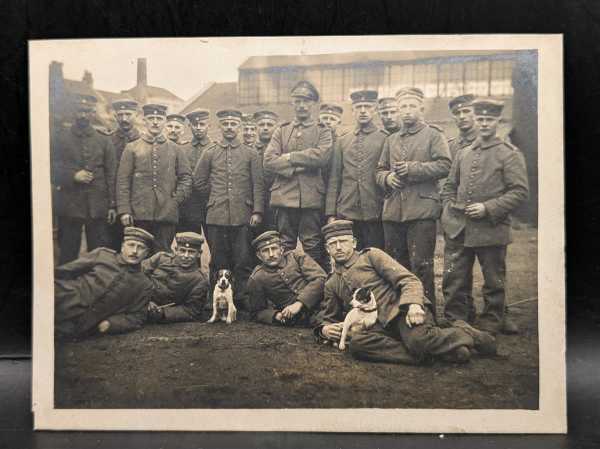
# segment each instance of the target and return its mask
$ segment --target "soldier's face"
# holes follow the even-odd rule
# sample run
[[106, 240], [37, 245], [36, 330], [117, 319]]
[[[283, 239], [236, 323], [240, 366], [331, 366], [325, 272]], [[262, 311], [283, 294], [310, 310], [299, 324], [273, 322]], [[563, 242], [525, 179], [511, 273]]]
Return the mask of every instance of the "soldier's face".
[[487, 138], [495, 136], [499, 122], [499, 117], [487, 116], [476, 116], [476, 121], [478, 125], [480, 134], [483, 138]]
[[319, 119], [320, 122], [328, 127], [333, 130], [337, 128], [341, 121], [336, 115], [324, 113], [325, 114], [320, 114]]
[[140, 263], [147, 257], [149, 253], [149, 249], [147, 245], [139, 241], [135, 240], [127, 240], [122, 243], [121, 254], [124, 260], [129, 264], [135, 265]]
[[179, 138], [184, 132], [184, 125], [177, 121], [174, 120], [166, 122], [165, 126], [167, 137], [171, 140], [177, 142]]
[[149, 115], [144, 117], [144, 122], [146, 127], [148, 131], [151, 135], [155, 136], [159, 135], [162, 131], [165, 124], [166, 118], [160, 115]]
[[422, 102], [414, 98], [406, 98], [398, 101], [398, 108], [400, 117], [407, 126], [411, 126], [423, 118], [424, 107]]
[[375, 105], [372, 103], [357, 103], [352, 106], [352, 109], [354, 118], [358, 124], [362, 124], [362, 125], [370, 123], [372, 121], [375, 111]]
[[255, 142], [256, 136], [257, 135], [256, 126], [252, 125], [246, 125], [244, 126], [243, 127], [242, 134], [244, 141], [244, 143], [251, 144]]
[[241, 125], [240, 121], [234, 120], [221, 120], [220, 123], [220, 127], [223, 135], [226, 140], [232, 140], [236, 138], [239, 132], [240, 126]]
[[184, 268], [188, 268], [195, 264], [200, 257], [201, 253], [198, 249], [181, 246], [178, 246], [176, 252], [178, 260], [180, 266]]
[[125, 111], [119, 111], [115, 113], [115, 117], [118, 125], [121, 129], [125, 131], [129, 131], [133, 126], [134, 121], [137, 114], [132, 111], [127, 110]]
[[95, 113], [95, 110], [90, 108], [78, 108], [75, 113], [75, 120], [78, 126], [88, 126]]
[[383, 125], [386, 130], [394, 129], [399, 127], [398, 119], [398, 108], [385, 108], [387, 109], [380, 110], [379, 113], [380, 118]]
[[293, 106], [296, 118], [301, 121], [307, 120], [311, 117], [313, 109], [316, 103], [316, 102], [310, 99], [302, 97], [293, 97], [292, 102], [292, 106]]
[[347, 235], [338, 236], [329, 238], [326, 243], [326, 248], [329, 255], [334, 258], [336, 263], [344, 263], [349, 260], [352, 256], [355, 250], [357, 243], [355, 238]]
[[257, 256], [266, 266], [273, 267], [279, 265], [282, 259], [283, 255], [283, 247], [278, 243], [272, 243], [274, 244], [267, 245], [261, 248], [257, 251]]
[[258, 130], [258, 134], [261, 141], [266, 142], [270, 140], [272, 136], [276, 126], [276, 121], [269, 119], [263, 119], [258, 121], [257, 126]]
[[467, 131], [473, 128], [475, 124], [475, 118], [472, 107], [463, 107], [465, 108], [460, 108], [453, 113], [454, 118], [457, 126], [461, 131]]
[[198, 139], [200, 139], [204, 138], [207, 134], [209, 128], [209, 124], [208, 121], [199, 121], [194, 123], [191, 127], [193, 135]]

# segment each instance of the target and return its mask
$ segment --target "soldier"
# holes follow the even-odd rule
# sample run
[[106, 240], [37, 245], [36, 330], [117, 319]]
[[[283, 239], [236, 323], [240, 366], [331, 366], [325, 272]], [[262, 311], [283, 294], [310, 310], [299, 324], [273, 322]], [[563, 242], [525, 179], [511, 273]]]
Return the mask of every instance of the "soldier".
[[406, 88], [400, 90], [397, 95], [398, 106], [403, 125], [402, 131], [393, 134], [386, 140], [377, 169], [377, 183], [386, 191], [382, 215], [386, 252], [418, 276], [424, 286], [426, 296], [434, 305], [434, 312], [436, 312], [433, 259], [436, 241], [436, 221], [441, 212], [441, 205], [437, 182], [441, 178], [447, 176], [451, 163], [447, 142], [441, 129], [424, 122], [424, 94], [419, 88]]
[[[116, 161], [116, 170], [118, 170], [122, 154], [126, 145], [129, 143], [139, 139], [140, 135], [139, 131], [135, 126], [138, 104], [136, 101], [128, 99], [115, 100], [112, 104], [114, 114], [118, 127], [114, 130], [107, 132], [111, 137], [112, 142], [115, 149]], [[119, 220], [116, 220], [110, 227], [111, 242], [110, 247], [116, 251], [120, 249], [121, 243], [123, 239], [123, 227]]]
[[257, 136], [257, 127], [252, 114], [243, 114], [242, 119], [242, 139], [244, 144], [251, 147], [255, 144]]
[[325, 103], [320, 106], [319, 118], [319, 122], [331, 129], [334, 136], [336, 135], [336, 132], [341, 122], [341, 118], [343, 113], [343, 108], [336, 104], [325, 104]]
[[201, 248], [204, 241], [201, 235], [193, 232], [177, 233], [175, 237], [176, 244], [175, 253], [160, 252], [145, 260], [142, 265], [143, 271], [154, 283], [156, 292], [148, 307], [148, 317], [151, 322], [160, 323], [167, 323], [200, 320], [208, 298], [208, 280], [200, 269]]
[[474, 113], [479, 127], [479, 136], [472, 145], [458, 150], [442, 194], [444, 206], [441, 222], [445, 235], [443, 290], [446, 303], [445, 315], [448, 320], [472, 320], [472, 273], [475, 256], [479, 261], [484, 279], [483, 291], [484, 309], [476, 324], [480, 328], [491, 332], [518, 333], [518, 328], [505, 314], [506, 249], [511, 240], [510, 214], [528, 198], [529, 188], [524, 157], [517, 148], [503, 141], [495, 135], [502, 112], [503, 103], [492, 99], [482, 99], [473, 102]]
[[256, 266], [248, 281], [248, 289], [250, 293], [250, 306], [253, 319], [266, 324], [278, 324], [287, 326], [296, 325], [313, 325], [314, 313], [323, 296], [323, 288], [326, 277], [325, 271], [308, 255], [301, 253], [297, 250], [285, 251], [279, 234], [275, 231], [267, 231], [256, 238], [252, 243], [261, 264]]
[[127, 145], [123, 153], [117, 176], [117, 198], [118, 210], [123, 226], [136, 225], [154, 234], [158, 251], [169, 251], [176, 229], [179, 217], [179, 207], [188, 196], [191, 190], [191, 172], [187, 158], [175, 143], [165, 138], [162, 133], [165, 122], [166, 106], [157, 104], [145, 104], [143, 108], [146, 130], [139, 139]]
[[203, 198], [207, 198], [206, 235], [211, 254], [210, 271], [211, 282], [215, 281], [217, 271], [221, 269], [231, 269], [234, 276], [234, 291], [235, 299], [240, 308], [247, 308], [246, 284], [252, 268], [252, 261], [250, 229], [260, 225], [264, 209], [264, 185], [262, 169], [257, 153], [253, 148], [241, 143], [238, 138], [242, 114], [236, 110], [222, 110], [217, 113], [223, 138], [204, 151], [198, 164], [195, 175], [195, 187]]
[[93, 96], [80, 95], [75, 98], [75, 117], [73, 125], [68, 129], [62, 129], [53, 136], [51, 148], [52, 180], [55, 190], [55, 204], [58, 226], [58, 242], [60, 250], [59, 265], [69, 262], [78, 257], [81, 245], [82, 228], [85, 228], [88, 252], [100, 247], [110, 246], [109, 225], [116, 221], [115, 198], [115, 180], [116, 170], [115, 151], [110, 138], [97, 132], [89, 123], [94, 116], [97, 99]]
[[471, 94], [466, 94], [453, 98], [449, 103], [449, 109], [452, 114], [459, 132], [458, 136], [448, 140], [452, 161], [456, 156], [458, 150], [472, 144], [478, 134], [478, 130], [473, 111], [472, 103], [475, 99], [475, 96]]
[[55, 269], [55, 334], [57, 338], [80, 338], [97, 332], [110, 334], [126, 332], [140, 328], [146, 320], [148, 303], [152, 299], [153, 285], [149, 278], [144, 275], [141, 269], [141, 263], [149, 253], [154, 236], [140, 228], [129, 227], [124, 230], [124, 236], [120, 254], [109, 248], [99, 248], [84, 254], [79, 258]]
[[383, 198], [382, 191], [376, 182], [375, 173], [381, 154], [386, 135], [383, 131], [378, 129], [373, 122], [376, 108], [378, 92], [373, 90], [362, 90], [351, 94], [353, 114], [356, 122], [355, 130], [346, 134], [337, 140], [334, 149], [326, 198], [326, 214], [329, 223], [337, 218], [353, 220], [354, 232], [360, 249], [372, 246], [382, 249], [384, 245], [381, 218]]
[[275, 209], [276, 225], [286, 249], [295, 249], [299, 237], [305, 252], [323, 267], [325, 263], [320, 232], [322, 218], [321, 213], [324, 206], [325, 186], [321, 171], [328, 165], [331, 153], [332, 139], [331, 131], [322, 124], [317, 124], [312, 117], [313, 110], [319, 99], [319, 94], [315, 87], [307, 81], [301, 81], [291, 90], [292, 103], [295, 113], [295, 121], [283, 123], [275, 132], [265, 152], [264, 159], [264, 168], [276, 174], [271, 189], [271, 199], [270, 206]]
[[492, 335], [478, 330], [463, 322], [456, 321], [453, 327], [443, 329], [435, 326], [429, 300], [424, 296], [422, 285], [418, 278], [380, 249], [368, 248], [362, 251], [356, 251], [356, 241], [352, 233], [352, 221], [338, 220], [323, 227], [327, 250], [335, 261], [334, 271], [326, 281], [321, 309], [316, 318], [317, 325], [314, 331], [318, 341], [336, 341], [340, 339], [344, 318], [349, 311], [353, 293], [358, 288], [368, 286], [373, 294], [377, 303], [377, 321], [374, 327], [355, 333], [351, 337], [349, 350], [355, 358], [379, 362], [414, 364], [425, 362], [434, 356], [446, 361], [463, 363], [469, 361], [473, 348], [483, 355], [496, 354], [496, 341]]
[[401, 130], [402, 128], [401, 123], [398, 117], [398, 106], [395, 98], [391, 97], [386, 97], [384, 98], [380, 98], [378, 102], [378, 113], [386, 134], [390, 135]]
[[[182, 148], [186, 155], [193, 173], [194, 173], [199, 160], [204, 151], [213, 143], [208, 136], [210, 111], [203, 109], [196, 109], [186, 115], [191, 127], [193, 137], [189, 145], [186, 145]], [[206, 210], [206, 205], [203, 201], [199, 192], [193, 190], [189, 198], [185, 200], [180, 209], [180, 218], [177, 228], [178, 232], [189, 232], [204, 233]]]
[[181, 138], [185, 132], [186, 119], [183, 115], [177, 114], [170, 114], [166, 116], [165, 129], [166, 137], [173, 142], [182, 145], [189, 143], [189, 141], [182, 141]]
[[[264, 110], [256, 112], [253, 117], [257, 125], [258, 135], [258, 139], [254, 146], [258, 154], [261, 165], [263, 162], [264, 153], [270, 141], [277, 126], [279, 118], [277, 114], [273, 112]], [[263, 170], [265, 189], [265, 208], [262, 225], [258, 228], [261, 230], [275, 230], [275, 222], [273, 214], [269, 206], [270, 198], [270, 189], [274, 177], [272, 173]]]

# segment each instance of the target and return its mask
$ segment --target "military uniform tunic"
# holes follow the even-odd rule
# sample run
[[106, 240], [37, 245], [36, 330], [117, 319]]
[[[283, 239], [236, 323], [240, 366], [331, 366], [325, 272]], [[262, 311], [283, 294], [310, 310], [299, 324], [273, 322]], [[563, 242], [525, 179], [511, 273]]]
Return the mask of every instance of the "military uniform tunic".
[[280, 265], [273, 268], [262, 264], [257, 266], [250, 277], [248, 284], [248, 289], [250, 293], [250, 303], [252, 315], [255, 320], [272, 325], [275, 314], [298, 300], [304, 304], [302, 319], [297, 319], [293, 322], [306, 321], [318, 305], [323, 296], [323, 288], [326, 277], [325, 271], [309, 256], [295, 251], [289, 251], [284, 254]]
[[[201, 193], [193, 189], [192, 190], [190, 197], [186, 199], [180, 208], [180, 218], [178, 228], [178, 232], [183, 232], [190, 231], [200, 233], [205, 222], [206, 214], [206, 203], [202, 198]], [[212, 141], [207, 137], [200, 139], [193, 137], [190, 143], [182, 144], [182, 150], [187, 157], [193, 174], [203, 152], [212, 145]]]

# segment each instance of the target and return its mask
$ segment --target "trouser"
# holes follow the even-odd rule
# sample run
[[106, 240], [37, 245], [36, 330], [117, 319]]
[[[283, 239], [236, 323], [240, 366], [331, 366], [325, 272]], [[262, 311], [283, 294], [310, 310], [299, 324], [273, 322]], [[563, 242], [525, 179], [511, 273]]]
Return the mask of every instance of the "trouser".
[[357, 241], [357, 250], [361, 250], [368, 247], [375, 247], [380, 249], [384, 249], [384, 233], [382, 223], [379, 221], [369, 221], [355, 220], [353, 223], [353, 234]]
[[320, 209], [280, 208], [276, 208], [274, 212], [278, 231], [281, 235], [282, 243], [286, 250], [292, 250], [296, 248], [298, 238], [299, 239], [305, 252], [327, 271], [327, 263], [325, 260], [321, 236], [322, 216]]
[[445, 317], [451, 320], [473, 321], [475, 312], [472, 298], [473, 270], [475, 258], [479, 261], [484, 279], [482, 291], [484, 303], [483, 312], [478, 321], [477, 327], [487, 330], [497, 331], [503, 322], [505, 312], [506, 246], [464, 247], [464, 232], [455, 239], [446, 238], [446, 243], [444, 255], [444, 269], [442, 287], [445, 300]]
[[210, 268], [210, 276], [211, 286], [214, 287], [218, 270], [225, 269], [232, 271], [234, 280], [233, 284], [234, 292], [234, 301], [238, 307], [248, 310], [248, 294], [246, 290], [247, 281], [253, 269], [253, 253], [250, 246], [250, 231], [249, 226], [244, 225], [238, 226], [223, 226], [206, 224], [206, 236], [211, 255]]
[[89, 219], [75, 218], [62, 216], [58, 218], [58, 239], [60, 251], [59, 264], [61, 265], [76, 259], [79, 257], [81, 242], [82, 227], [85, 227], [87, 250], [88, 252], [99, 247], [109, 247], [110, 243], [110, 239], [108, 231], [108, 225], [106, 218], [96, 219]]
[[417, 276], [422, 282], [425, 296], [431, 301], [434, 311], [437, 311], [434, 278], [434, 256], [436, 241], [436, 220], [413, 220], [400, 223], [385, 221], [383, 223], [385, 246], [385, 251]]
[[176, 233], [185, 232], [194, 232], [202, 235], [205, 225], [204, 221], [199, 220], [185, 219], [180, 219], [180, 220], [176, 227]]
[[143, 229], [151, 233], [155, 239], [154, 248], [152, 254], [161, 251], [168, 252], [172, 252], [171, 246], [176, 230], [176, 224], [174, 223], [161, 222], [144, 220], [135, 220], [135, 226]]
[[123, 234], [124, 228], [119, 219], [117, 219], [116, 222], [108, 226], [108, 229], [110, 241], [110, 248], [118, 252], [120, 252], [123, 239]]
[[349, 350], [353, 357], [367, 361], [407, 364], [419, 364], [428, 360], [432, 356], [440, 356], [450, 352], [461, 346], [474, 348], [474, 339], [462, 329], [457, 327], [440, 328], [436, 326], [431, 311], [427, 310], [424, 324], [409, 327], [406, 323], [406, 313], [402, 312], [384, 328], [379, 322], [369, 330], [354, 333], [349, 343]]

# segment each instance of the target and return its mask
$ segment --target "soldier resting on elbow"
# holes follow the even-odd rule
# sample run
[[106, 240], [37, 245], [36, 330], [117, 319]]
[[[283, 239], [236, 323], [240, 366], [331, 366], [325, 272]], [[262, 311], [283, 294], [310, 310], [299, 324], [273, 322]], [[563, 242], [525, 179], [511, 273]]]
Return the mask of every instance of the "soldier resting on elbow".
[[323, 288], [326, 277], [324, 270], [307, 254], [301, 254], [297, 250], [285, 251], [282, 242], [280, 234], [276, 231], [267, 231], [257, 237], [252, 243], [261, 262], [254, 270], [248, 281], [248, 289], [250, 293], [250, 305], [252, 318], [256, 321], [268, 324], [291, 325], [313, 325], [314, 312], [323, 296]]
[[124, 229], [124, 236], [120, 254], [109, 248], [101, 247], [83, 255], [79, 258], [55, 269], [55, 337], [60, 338], [81, 338], [97, 332], [115, 334], [139, 329], [147, 319], [147, 306], [153, 294], [153, 284], [142, 272], [141, 263], [148, 255], [154, 239], [153, 235], [139, 228], [129, 227]]
[[156, 291], [154, 300], [149, 303], [148, 310], [149, 321], [157, 323], [167, 323], [200, 320], [207, 300], [208, 286], [208, 281], [205, 275], [200, 270], [201, 247], [204, 241], [201, 235], [193, 232], [183, 232], [175, 235], [176, 245], [175, 253], [160, 252], [143, 262], [143, 272], [153, 281]]

